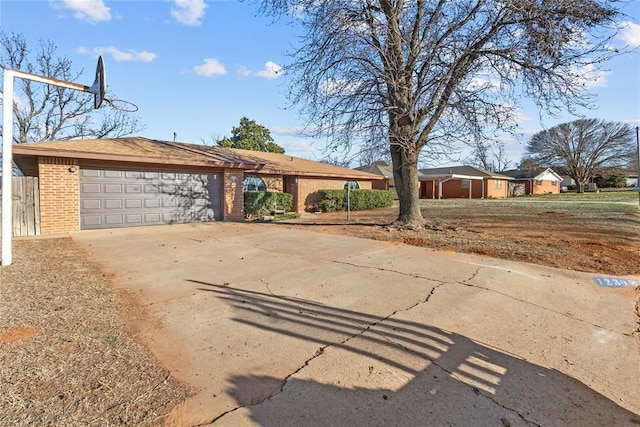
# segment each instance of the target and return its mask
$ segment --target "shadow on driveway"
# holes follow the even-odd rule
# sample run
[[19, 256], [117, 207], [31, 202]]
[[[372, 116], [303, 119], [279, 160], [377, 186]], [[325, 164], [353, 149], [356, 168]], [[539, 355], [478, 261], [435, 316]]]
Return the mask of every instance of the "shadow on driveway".
[[[585, 426], [640, 425], [640, 418], [577, 380], [553, 369], [548, 369], [486, 346], [461, 335], [419, 322], [403, 319], [406, 309], [384, 318], [302, 299], [240, 289], [193, 280], [202, 291], [212, 292], [237, 310], [234, 321], [263, 330], [318, 344], [318, 352], [284, 380], [268, 376], [235, 376], [230, 379], [231, 392], [239, 406], [213, 420], [220, 424], [235, 425], [251, 421], [261, 425], [295, 426], [306, 425], [452, 425], [496, 426], [539, 425]], [[256, 401], [254, 390], [267, 388], [274, 391], [268, 396]], [[326, 340], [327, 332], [348, 337], [339, 342]]]

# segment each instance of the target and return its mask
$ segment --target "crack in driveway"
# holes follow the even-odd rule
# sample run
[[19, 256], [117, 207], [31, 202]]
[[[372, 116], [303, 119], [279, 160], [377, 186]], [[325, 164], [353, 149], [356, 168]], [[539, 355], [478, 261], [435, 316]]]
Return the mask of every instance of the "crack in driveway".
[[479, 272], [488, 267], [480, 267], [467, 279], [455, 283], [468, 287], [480, 289], [497, 294], [522, 303], [543, 310], [577, 321], [587, 324], [600, 329], [627, 336], [632, 336], [629, 334], [617, 331], [598, 324], [593, 323], [587, 320], [576, 317], [574, 315], [567, 313], [558, 311], [535, 303], [488, 287], [475, 284], [470, 282], [478, 276]]
[[[205, 425], [212, 424], [225, 416], [243, 408], [258, 406], [268, 401], [283, 392], [287, 384], [291, 378], [300, 372], [314, 360], [323, 354], [327, 348], [334, 347], [340, 347], [352, 340], [364, 334], [372, 328], [388, 320], [398, 313], [408, 311], [422, 304], [427, 303], [434, 294], [436, 290], [446, 283], [440, 283], [432, 287], [426, 297], [407, 307], [395, 310], [386, 316], [369, 323], [359, 331], [347, 337], [341, 341], [327, 344], [318, 348], [318, 350], [299, 367], [289, 374], [281, 381], [281, 385], [279, 390], [261, 400], [250, 405], [239, 406], [224, 412], [216, 417], [212, 420], [200, 425]], [[268, 282], [263, 279], [261, 279], [271, 294], [275, 296], [279, 296], [272, 292], [268, 285]]]

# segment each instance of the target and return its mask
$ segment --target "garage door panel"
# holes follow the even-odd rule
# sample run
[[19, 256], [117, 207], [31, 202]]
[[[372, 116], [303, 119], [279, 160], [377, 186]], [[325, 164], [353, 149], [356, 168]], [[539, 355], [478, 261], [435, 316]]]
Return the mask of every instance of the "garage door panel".
[[123, 172], [121, 171], [109, 170], [105, 170], [103, 176], [106, 178], [120, 178], [123, 176]]
[[99, 228], [102, 224], [102, 216], [98, 215], [84, 215], [82, 218], [82, 228]]
[[125, 220], [126, 224], [131, 225], [142, 225], [143, 223], [143, 218], [142, 214], [128, 214], [126, 215], [125, 216]]
[[104, 192], [107, 193], [112, 193], [119, 194], [123, 192], [122, 189], [122, 185], [120, 184], [105, 184], [104, 187]]
[[82, 208], [86, 210], [94, 210], [98, 209], [98, 210], [102, 208], [102, 205], [101, 200], [97, 199], [83, 199], [82, 202]]
[[110, 226], [121, 225], [124, 223], [124, 219], [122, 214], [109, 214], [104, 216], [105, 220], [105, 224]]
[[89, 169], [81, 168], [81, 229], [102, 228], [217, 220], [222, 219], [222, 197], [220, 174], [192, 174], [180, 172], [164, 172], [137, 170]]
[[147, 199], [145, 200], [144, 201], [144, 207], [147, 208], [159, 208], [161, 203], [160, 199]]
[[89, 169], [82, 169], [81, 172], [81, 176], [87, 178], [96, 178], [101, 176], [100, 172], [99, 170]]
[[148, 213], [144, 214], [144, 221], [147, 223], [160, 223], [160, 219], [161, 219], [160, 213]]
[[102, 192], [101, 189], [101, 185], [98, 183], [83, 183], [81, 186], [81, 191], [86, 194], [91, 193], [99, 194]]
[[125, 187], [125, 192], [131, 194], [138, 194], [142, 193], [142, 185], [140, 184], [127, 184]]
[[110, 200], [105, 200], [105, 209], [111, 209], [109, 210], [118, 209], [122, 209], [124, 200], [122, 199], [112, 199]]
[[141, 209], [143, 206], [143, 201], [140, 199], [128, 199], [126, 200], [125, 201], [125, 209]]

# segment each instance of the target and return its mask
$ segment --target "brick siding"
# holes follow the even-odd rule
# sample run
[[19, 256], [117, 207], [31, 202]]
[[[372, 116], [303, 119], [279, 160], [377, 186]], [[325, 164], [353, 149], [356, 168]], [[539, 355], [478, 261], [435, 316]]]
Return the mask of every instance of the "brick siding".
[[560, 191], [560, 181], [555, 181], [555, 186], [553, 186], [551, 180], [543, 180], [540, 185], [533, 179], [533, 194], [558, 194]]
[[[46, 234], [75, 231], [80, 230], [79, 209], [79, 168], [75, 159], [40, 157], [38, 166], [39, 170], [41, 230], [42, 234]], [[75, 172], [70, 171], [71, 166], [75, 166]]]
[[244, 221], [244, 203], [243, 182], [244, 174], [242, 170], [232, 169], [225, 169], [224, 174], [223, 194], [224, 200], [224, 221]]
[[[296, 189], [295, 193], [298, 197], [294, 197], [294, 204], [293, 209], [297, 212], [309, 211], [313, 209], [314, 204], [318, 201], [319, 197], [318, 190], [331, 189], [344, 189], [344, 186], [347, 180], [343, 178], [339, 179], [317, 178], [297, 177]], [[360, 189], [372, 189], [372, 185], [371, 181], [357, 181], [359, 185]]]
[[[471, 198], [506, 198], [508, 193], [508, 181], [504, 180], [497, 180], [488, 178], [484, 180], [484, 194], [483, 191], [483, 183], [479, 180], [470, 180], [471, 190]], [[457, 179], [447, 181], [442, 184], [442, 198], [469, 198], [469, 188], [462, 188], [462, 184], [463, 180]], [[438, 182], [433, 180], [420, 181], [420, 198], [431, 199], [438, 199]], [[496, 182], [498, 182], [498, 188], [496, 188]]]

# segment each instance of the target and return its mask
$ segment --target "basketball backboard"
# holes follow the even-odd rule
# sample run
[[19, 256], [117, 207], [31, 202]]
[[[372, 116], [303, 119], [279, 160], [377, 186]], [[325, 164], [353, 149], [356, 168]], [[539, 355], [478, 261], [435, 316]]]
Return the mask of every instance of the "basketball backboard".
[[100, 108], [104, 100], [106, 91], [106, 74], [103, 60], [101, 55], [98, 59], [95, 75], [95, 79], [89, 91], [94, 94], [94, 108]]

